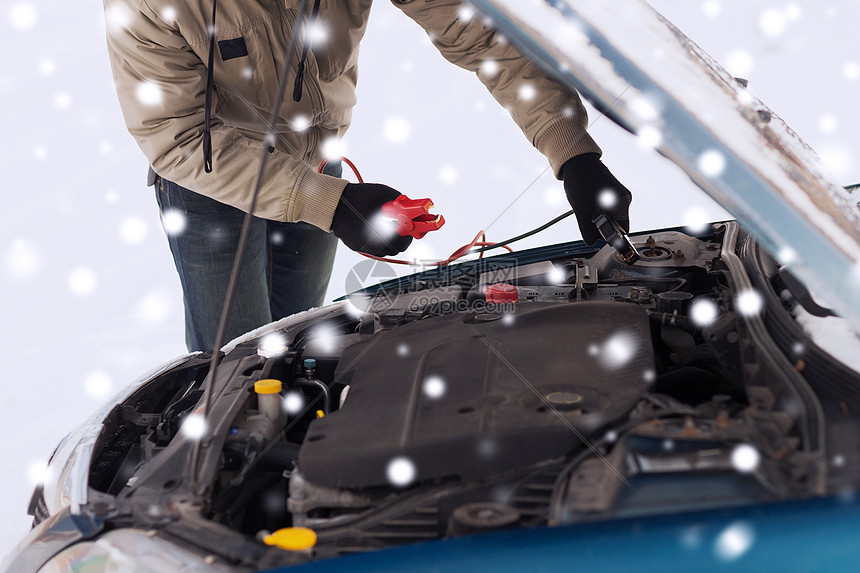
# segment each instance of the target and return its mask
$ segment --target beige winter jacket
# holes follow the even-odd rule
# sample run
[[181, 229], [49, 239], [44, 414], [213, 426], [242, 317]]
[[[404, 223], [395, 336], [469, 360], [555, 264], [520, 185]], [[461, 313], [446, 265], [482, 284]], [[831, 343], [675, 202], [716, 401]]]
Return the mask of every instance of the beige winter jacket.
[[[196, 192], [247, 211], [264, 147], [268, 121], [276, 95], [287, 49], [296, 22], [299, 0], [219, 0], [217, 8], [212, 125], [213, 173], [204, 172], [202, 141], [212, 0], [105, 0], [108, 46], [117, 92], [127, 127], [158, 174]], [[322, 0], [319, 21], [327, 30], [327, 41], [312, 47], [306, 63], [303, 98], [298, 104], [290, 97], [301, 50], [297, 50], [289, 73], [287, 94], [279, 118], [255, 213], [264, 218], [285, 221], [306, 221], [327, 231], [346, 181], [315, 173], [322, 158], [321, 146], [329, 138], [342, 138], [349, 125], [356, 94], [358, 46], [366, 28], [372, 0]], [[587, 117], [579, 98], [551, 80], [475, 17], [470, 18], [458, 0], [392, 0], [395, 4], [424, 28], [444, 57], [457, 65], [476, 73], [498, 102], [508, 110], [530, 141], [548, 158], [556, 174], [566, 160], [581, 153], [601, 151], [585, 132]]]

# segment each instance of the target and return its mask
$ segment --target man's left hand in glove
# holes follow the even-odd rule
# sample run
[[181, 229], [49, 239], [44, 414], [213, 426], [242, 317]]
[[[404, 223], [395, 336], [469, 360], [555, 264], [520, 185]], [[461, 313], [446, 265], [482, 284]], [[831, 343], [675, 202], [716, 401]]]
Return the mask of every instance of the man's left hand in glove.
[[582, 237], [588, 245], [594, 244], [601, 236], [592, 219], [598, 212], [602, 211], [612, 216], [621, 226], [625, 232], [629, 232], [629, 208], [632, 198], [630, 191], [618, 181], [601, 161], [597, 153], [587, 153], [570, 158], [562, 167], [561, 172], [567, 197], [575, 212]]

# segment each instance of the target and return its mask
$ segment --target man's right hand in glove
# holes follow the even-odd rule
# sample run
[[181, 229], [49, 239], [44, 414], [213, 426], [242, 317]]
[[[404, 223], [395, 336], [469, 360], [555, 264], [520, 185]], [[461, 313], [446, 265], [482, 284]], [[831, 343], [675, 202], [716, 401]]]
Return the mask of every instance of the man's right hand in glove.
[[567, 197], [575, 212], [583, 240], [590, 246], [602, 237], [593, 220], [596, 214], [601, 211], [613, 217], [625, 231], [629, 233], [629, 207], [632, 197], [630, 191], [620, 183], [601, 161], [597, 153], [587, 153], [570, 158], [562, 167], [561, 173]]
[[396, 222], [387, 220], [382, 216], [381, 207], [387, 202], [395, 199], [402, 194], [386, 185], [361, 183], [357, 184], [350, 183], [346, 186], [335, 211], [331, 225], [332, 232], [352, 250], [379, 257], [397, 254], [407, 249], [414, 238], [410, 236], [401, 237], [396, 232]]

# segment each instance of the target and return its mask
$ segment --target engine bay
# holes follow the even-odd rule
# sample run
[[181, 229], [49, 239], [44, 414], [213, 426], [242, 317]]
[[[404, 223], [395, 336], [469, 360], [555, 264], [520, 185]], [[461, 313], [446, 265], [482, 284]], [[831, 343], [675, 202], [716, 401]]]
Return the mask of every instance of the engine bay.
[[[224, 411], [202, 456], [210, 483], [202, 493], [185, 480], [168, 479], [178, 471], [169, 454], [202, 393], [203, 359], [182, 376], [173, 374], [171, 398], [157, 405], [145, 396], [122, 409], [91, 470], [92, 488], [117, 497], [116, 524], [146, 520], [152, 528], [170, 521], [152, 510], [154, 503], [169, 517], [168, 495], [179, 507], [186, 503], [208, 528], [221, 527], [221, 547], [233, 545], [232, 558], [259, 566], [263, 555], [278, 564], [500, 529], [555, 525], [739, 505], [819, 495], [836, 487], [848, 468], [828, 468], [824, 454], [835, 438], [825, 430], [824, 415], [838, 405], [816, 397], [833, 379], [832, 366], [799, 349], [803, 334], [780, 322], [777, 337], [772, 322], [805, 297], [793, 283], [781, 282], [778, 265], [731, 221], [696, 236], [674, 229], [633, 237], [642, 259], [628, 266], [610, 245], [588, 248], [580, 243], [466, 263], [394, 280], [349, 296], [348, 302], [289, 318], [239, 340], [225, 353], [213, 406]], [[264, 542], [272, 531], [301, 526], [316, 532], [314, 551], [273, 558]]]

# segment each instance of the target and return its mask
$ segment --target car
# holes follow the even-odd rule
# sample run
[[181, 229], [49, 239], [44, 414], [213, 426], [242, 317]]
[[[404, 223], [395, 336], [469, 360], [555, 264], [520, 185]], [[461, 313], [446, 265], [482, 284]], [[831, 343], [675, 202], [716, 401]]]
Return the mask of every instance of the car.
[[[3, 564], [14, 573], [86, 570], [237, 572], [268, 570], [496, 568], [548, 569], [583, 565], [609, 570], [664, 569], [689, 558], [702, 570], [736, 563], [748, 568], [845, 569], [858, 558], [852, 526], [860, 515], [853, 493], [860, 481], [858, 328], [860, 324], [860, 217], [850, 190], [838, 186], [782, 120], [643, 2], [584, 3], [476, 0], [473, 5], [526, 54], [677, 165], [737, 218], [692, 229], [679, 227], [632, 233], [633, 258], [623, 237], [597, 244], [565, 243], [449, 265], [361, 289], [335, 304], [297, 314], [248, 333], [215, 352], [184, 355], [141, 378], [64, 439], [51, 457], [49, 478], [35, 490], [30, 505], [35, 527]], [[368, 261], [358, 270], [366, 277], [384, 262]], [[663, 50], [659, 66], [644, 46]]]

